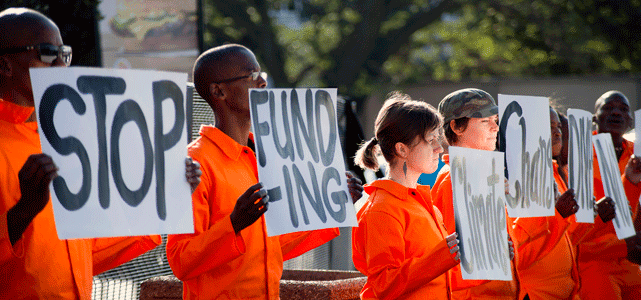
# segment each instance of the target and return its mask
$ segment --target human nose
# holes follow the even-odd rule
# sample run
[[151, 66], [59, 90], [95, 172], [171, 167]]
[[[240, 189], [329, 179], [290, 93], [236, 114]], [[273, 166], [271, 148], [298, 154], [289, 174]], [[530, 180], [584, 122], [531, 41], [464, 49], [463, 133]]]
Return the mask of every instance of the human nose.
[[258, 86], [259, 88], [263, 88], [267, 87], [267, 81], [261, 76], [260, 75], [257, 79], [258, 83]]

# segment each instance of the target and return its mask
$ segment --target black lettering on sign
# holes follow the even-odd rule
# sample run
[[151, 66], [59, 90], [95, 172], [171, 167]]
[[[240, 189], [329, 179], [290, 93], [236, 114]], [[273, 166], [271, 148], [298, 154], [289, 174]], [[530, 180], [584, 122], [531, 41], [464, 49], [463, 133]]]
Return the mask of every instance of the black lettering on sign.
[[[526, 133], [525, 118], [521, 116], [523, 113], [522, 108], [518, 102], [514, 101], [507, 105], [500, 121], [499, 128], [499, 151], [506, 153], [507, 147], [506, 142], [507, 128], [508, 122], [512, 115], [515, 114], [520, 118], [518, 123], [522, 132], [522, 151], [525, 151], [526, 137]], [[518, 180], [515, 183], [515, 197], [510, 194], [506, 194], [506, 202], [511, 208], [515, 208], [521, 200], [523, 191], [521, 184]], [[505, 171], [505, 177], [509, 178], [508, 168], [506, 166]], [[507, 154], [504, 159], [504, 164], [507, 166]]]
[[301, 143], [301, 139], [299, 133], [302, 132], [304, 138], [308, 149], [310, 151], [313, 161], [317, 163], [319, 162], [319, 158], [314, 128], [313, 115], [313, 98], [311, 90], [308, 88], [305, 98], [306, 104], [307, 128], [304, 124], [297, 93], [294, 89], [290, 92], [292, 111], [292, 120], [293, 124], [294, 138], [298, 155], [301, 160], [305, 159], [304, 154], [304, 150]]
[[[180, 87], [171, 81], [165, 80], [152, 82], [152, 90], [154, 101], [154, 145], [155, 149], [156, 179], [156, 196], [157, 212], [160, 219], [165, 221], [166, 217], [165, 184], [165, 158], [164, 153], [175, 146], [179, 141], [182, 135], [182, 132], [185, 121], [184, 106], [184, 98]], [[174, 118], [175, 122], [173, 127], [167, 134], [163, 134], [164, 130], [163, 125], [163, 119], [162, 102], [168, 99], [174, 104], [175, 117]]]
[[[282, 111], [283, 127], [285, 134], [285, 145], [281, 147], [281, 143], [278, 131], [276, 119], [274, 92], [270, 91], [269, 96], [270, 119], [272, 126], [273, 130], [274, 142], [275, 146], [278, 153], [283, 159], [289, 157], [292, 162], [295, 160], [295, 156], [290, 128], [289, 119], [287, 108], [287, 95], [286, 91], [281, 91], [281, 99]], [[291, 93], [295, 93], [294, 91]]]
[[108, 157], [107, 150], [106, 123], [106, 95], [123, 95], [126, 89], [126, 83], [123, 78], [115, 77], [93, 76], [79, 76], [77, 80], [78, 90], [82, 93], [87, 94], [91, 94], [93, 97], [95, 109], [97, 125], [98, 145], [98, 196], [101, 207], [105, 209], [109, 207], [110, 196], [109, 191]]
[[[111, 132], [111, 167], [115, 185], [124, 202], [133, 207], [137, 206], [141, 203], [148, 191], [151, 183], [153, 168], [153, 159], [154, 155], [146, 121], [143, 113], [139, 105], [134, 100], [126, 100], [119, 105], [114, 116]], [[119, 141], [123, 126], [130, 121], [135, 123], [140, 132], [143, 143], [144, 153], [144, 167], [143, 180], [139, 189], [134, 191], [130, 190], [125, 184], [122, 174], [122, 170], [120, 158], [120, 152]]]
[[598, 139], [596, 139], [594, 145], [596, 150], [599, 154], [598, 158], [604, 158], [604, 163], [599, 165], [604, 167], [601, 170], [603, 185], [606, 195], [610, 196], [616, 203], [615, 207], [616, 211], [616, 216], [613, 220], [616, 227], [618, 228], [631, 226], [633, 222], [628, 218], [629, 214], [623, 210], [625, 209], [629, 209], [629, 204], [626, 195], [618, 188], [617, 184], [621, 179], [617, 165], [609, 159], [616, 157], [613, 147], [607, 147]]
[[252, 123], [254, 131], [254, 137], [258, 152], [258, 163], [261, 167], [265, 167], [267, 162], [263, 144], [262, 137], [269, 135], [269, 124], [266, 122], [259, 122], [258, 117], [258, 105], [263, 104], [268, 102], [268, 91], [259, 91], [253, 90], [251, 93], [250, 100], [251, 110], [253, 117]]
[[[548, 208], [552, 207], [553, 197], [553, 190], [551, 185], [546, 185], [551, 181], [552, 163], [551, 143], [550, 139], [546, 140], [540, 137], [538, 143], [538, 147], [533, 154], [525, 150], [528, 147], [526, 138], [527, 128], [525, 119], [522, 115], [522, 107], [515, 101], [507, 105], [499, 126], [500, 151], [505, 152], [507, 148], [506, 141], [506, 131], [509, 119], [512, 114], [516, 114], [520, 118], [518, 123], [521, 128], [521, 177], [522, 183], [516, 180], [514, 186], [516, 192], [515, 197], [508, 193], [506, 196], [506, 202], [511, 208], [515, 208], [520, 204], [521, 208], [528, 208], [533, 203]], [[505, 169], [506, 178], [509, 176], [508, 169]], [[504, 162], [507, 166], [507, 155]]]
[[[592, 144], [590, 128], [591, 125], [586, 118], [580, 118], [577, 120], [575, 116], [571, 114], [568, 117], [568, 125], [570, 133], [569, 146], [568, 152], [569, 156], [568, 163], [568, 179], [569, 187], [575, 189], [576, 200], [581, 208], [593, 210], [594, 202], [592, 198], [592, 184], [593, 176], [588, 172], [592, 167]], [[578, 174], [573, 171], [578, 169]], [[577, 164], [576, 168], [573, 165]]]
[[[316, 128], [318, 132], [318, 143], [322, 162], [325, 167], [329, 166], [333, 161], [337, 137], [336, 139], [337, 132], [336, 127], [333, 122], [336, 120], [335, 109], [329, 93], [324, 90], [318, 90], [315, 95], [315, 102]], [[327, 113], [330, 126], [329, 127], [330, 133], [329, 131], [328, 145], [326, 149], [324, 149], [324, 144], [322, 131], [321, 114], [320, 110], [322, 105]]]
[[[477, 270], [492, 270], [499, 266], [505, 275], [510, 271], [509, 261], [501, 258], [505, 257], [505, 242], [501, 234], [505, 227], [506, 222], [505, 215], [505, 201], [496, 192], [496, 185], [500, 183], [496, 168], [496, 161], [492, 158], [492, 174], [486, 178], [487, 185], [491, 187], [491, 191], [486, 195], [480, 194], [476, 195], [472, 194], [472, 183], [468, 181], [466, 161], [465, 157], [454, 157], [451, 164], [452, 185], [463, 186], [463, 195], [459, 195], [457, 189], [453, 186], [452, 190], [455, 209], [455, 221], [460, 241], [461, 265], [469, 274]], [[458, 210], [457, 199], [461, 199], [463, 197], [468, 218], [467, 223], [472, 232], [469, 237], [462, 231], [462, 217]]]
[[[162, 220], [166, 220], [164, 152], [174, 147], [181, 138], [185, 120], [184, 111], [184, 96], [179, 86], [171, 81], [163, 80], [151, 83], [154, 102], [154, 144], [152, 145], [145, 117], [139, 105], [133, 100], [129, 99], [120, 103], [114, 115], [109, 141], [106, 132], [106, 95], [124, 95], [127, 83], [122, 78], [101, 76], [79, 76], [76, 82], [79, 93], [92, 95], [95, 108], [97, 131], [98, 157], [98, 197], [101, 207], [106, 210], [110, 204], [109, 175], [109, 159], [111, 159], [111, 169], [116, 187], [124, 202], [133, 207], [137, 206], [142, 202], [150, 187], [155, 163], [156, 166], [156, 199], [158, 216]], [[87, 203], [91, 189], [91, 167], [87, 152], [81, 141], [74, 137], [60, 138], [53, 123], [53, 116], [57, 104], [65, 98], [70, 102], [75, 112], [81, 115], [86, 112], [86, 105], [78, 92], [71, 87], [63, 84], [49, 86], [43, 95], [38, 113], [45, 136], [54, 149], [61, 155], [68, 155], [74, 152], [79, 157], [82, 167], [83, 182], [80, 191], [76, 194], [71, 193], [62, 177], [54, 179], [54, 192], [64, 208], [71, 211], [78, 210]], [[131, 190], [125, 185], [122, 175], [122, 165], [120, 159], [120, 136], [124, 125], [131, 121], [138, 127], [143, 144], [144, 158], [144, 167], [143, 180], [139, 189]], [[175, 109], [175, 123], [168, 133], [164, 135], [162, 101], [171, 100]], [[108, 142], [111, 143], [111, 156], [109, 156], [107, 149]]]
[[61, 138], [55, 128], [53, 121], [54, 111], [60, 101], [67, 99], [71, 104], [75, 112], [82, 115], [86, 112], [86, 106], [81, 97], [73, 88], [63, 84], [55, 84], [46, 89], [42, 97], [38, 113], [39, 118], [43, 133], [48, 141], [55, 150], [62, 155], [68, 155], [75, 153], [80, 161], [82, 168], [83, 179], [81, 187], [77, 194], [72, 193], [68, 188], [65, 179], [61, 176], [56, 177], [53, 181], [53, 188], [62, 206], [69, 211], [74, 211], [81, 208], [88, 200], [91, 188], [91, 168], [89, 158], [86, 150], [81, 141], [74, 137], [69, 137]]

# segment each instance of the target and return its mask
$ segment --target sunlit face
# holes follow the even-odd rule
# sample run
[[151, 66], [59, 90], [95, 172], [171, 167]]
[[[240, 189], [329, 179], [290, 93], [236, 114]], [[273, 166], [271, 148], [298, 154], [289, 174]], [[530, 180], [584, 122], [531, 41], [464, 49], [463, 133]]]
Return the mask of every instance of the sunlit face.
[[438, 166], [439, 160], [439, 154], [443, 152], [440, 142], [440, 134], [439, 130], [435, 130], [426, 133], [425, 137], [416, 137], [408, 155], [406, 163], [407, 163], [408, 170], [411, 170], [417, 174], [427, 173], [429, 174], [435, 172]]
[[613, 96], [603, 101], [603, 103], [596, 111], [593, 119], [597, 126], [598, 133], [610, 133], [622, 135], [632, 126], [632, 120], [633, 120], [629, 104], [625, 99], [617, 96]]
[[[14, 91], [20, 94], [29, 101], [29, 105], [33, 107], [33, 98], [30, 78], [29, 73], [29, 68], [56, 67], [63, 67], [67, 66], [59, 58], [50, 63], [41, 62], [38, 53], [36, 49], [8, 55], [12, 62], [12, 78], [10, 79], [14, 85]], [[35, 25], [34, 33], [28, 34], [17, 34], [12, 46], [13, 47], [33, 46], [42, 43], [47, 43], [58, 46], [63, 45], [62, 39], [59, 30], [55, 25], [46, 23]]]
[[486, 118], [470, 118], [464, 131], [458, 135], [458, 141], [454, 143], [454, 146], [490, 151], [496, 150], [497, 135], [499, 130], [498, 123], [498, 115], [494, 115]]
[[562, 134], [562, 125], [557, 113], [553, 110], [550, 110], [550, 118], [551, 134], [551, 138], [552, 150], [553, 156], [557, 156], [561, 154], [562, 149], [563, 145]]
[[253, 53], [244, 50], [230, 57], [226, 78], [234, 78], [244, 76], [249, 76], [246, 78], [235, 80], [230, 82], [222, 83], [228, 91], [228, 99], [227, 103], [232, 110], [245, 114], [249, 117], [249, 95], [248, 90], [251, 88], [263, 88], [267, 86], [266, 80], [259, 76], [255, 81], [250, 75], [251, 73], [261, 71], [261, 69]]

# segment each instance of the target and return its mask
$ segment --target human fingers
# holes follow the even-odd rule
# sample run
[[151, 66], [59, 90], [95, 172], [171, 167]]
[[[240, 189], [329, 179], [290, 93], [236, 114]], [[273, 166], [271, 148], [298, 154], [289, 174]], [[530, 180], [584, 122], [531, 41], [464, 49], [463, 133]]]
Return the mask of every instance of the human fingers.
[[455, 240], [449, 241], [447, 243], [448, 247], [451, 248], [458, 245], [459, 244], [459, 240], [457, 239], [453, 239]]
[[451, 234], [446, 237], [446, 241], [450, 242], [451, 241], [456, 240], [458, 236], [457, 232], [455, 232]]

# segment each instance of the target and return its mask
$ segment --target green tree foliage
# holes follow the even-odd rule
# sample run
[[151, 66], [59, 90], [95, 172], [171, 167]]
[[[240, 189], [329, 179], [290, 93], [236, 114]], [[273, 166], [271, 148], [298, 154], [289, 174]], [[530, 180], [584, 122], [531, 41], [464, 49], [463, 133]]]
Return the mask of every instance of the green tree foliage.
[[341, 94], [357, 97], [363, 97], [369, 94], [373, 82], [378, 78], [387, 76], [384, 65], [392, 55], [405, 51], [413, 33], [428, 25], [439, 21], [444, 12], [455, 10], [460, 5], [452, 1], [406, 0], [314, 0], [297, 2], [303, 4], [301, 27], [292, 28], [280, 23], [269, 14], [297, 5], [294, 1], [263, 0], [245, 1], [221, 1], [207, 0], [204, 6], [205, 33], [204, 42], [206, 48], [229, 42], [240, 43], [252, 49], [257, 55], [262, 64], [279, 87], [300, 86], [317, 86], [338, 87]]
[[0, 3], [0, 11], [10, 7], [25, 7], [34, 9], [50, 17], [58, 26], [65, 44], [72, 46], [73, 52], [72, 65], [87, 66], [101, 66], [102, 63], [97, 26], [97, 22], [99, 15], [97, 8], [100, 0], [9, 0]]
[[641, 64], [641, 40], [636, 36], [641, 30], [641, 1], [555, 0], [504, 0], [485, 0], [465, 3], [461, 9], [449, 16], [450, 21], [437, 23], [416, 32], [414, 42], [418, 45], [429, 45], [420, 60], [435, 80], [453, 80], [524, 76], [547, 76], [577, 74], [627, 74], [640, 72]]
[[[229, 42], [241, 43], [253, 49], [278, 86], [337, 86], [340, 93], [359, 98], [367, 95], [377, 83], [405, 84], [422, 82], [427, 79], [454, 81], [507, 77], [588, 74], [637, 73], [641, 67], [641, 40], [636, 36], [641, 30], [641, 0], [480, 0], [476, 1], [382, 0], [254, 0], [224, 1], [206, 0], [205, 5], [205, 46], [209, 47]], [[279, 23], [270, 15], [271, 11], [295, 6], [303, 3], [302, 22], [299, 28], [291, 28]]]

